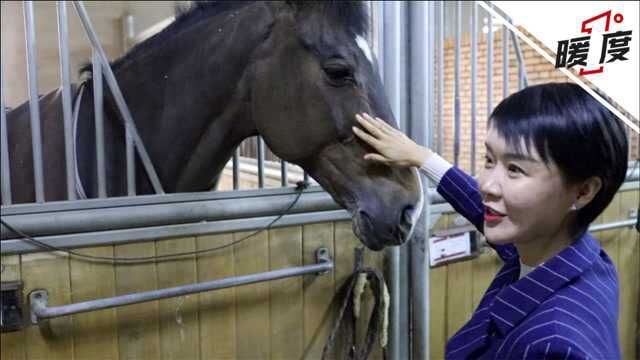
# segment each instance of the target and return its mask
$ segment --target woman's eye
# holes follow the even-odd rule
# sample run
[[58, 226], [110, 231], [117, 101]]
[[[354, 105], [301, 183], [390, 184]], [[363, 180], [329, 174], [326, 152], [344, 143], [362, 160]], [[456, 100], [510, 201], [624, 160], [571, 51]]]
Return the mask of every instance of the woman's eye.
[[511, 173], [520, 174], [524, 174], [524, 171], [519, 167], [515, 165], [509, 165], [508, 167], [508, 171]]
[[485, 155], [484, 160], [485, 158], [485, 168], [486, 168], [490, 167], [493, 163], [493, 161], [489, 156]]

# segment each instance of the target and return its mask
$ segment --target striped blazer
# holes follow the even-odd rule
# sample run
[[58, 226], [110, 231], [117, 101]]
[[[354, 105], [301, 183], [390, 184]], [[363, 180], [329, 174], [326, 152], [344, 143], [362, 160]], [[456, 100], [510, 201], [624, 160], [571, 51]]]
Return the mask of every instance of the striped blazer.
[[[480, 302], [472, 317], [447, 343], [445, 353], [446, 359], [621, 359], [617, 328], [619, 290], [615, 267], [596, 239], [586, 231], [568, 247], [536, 268], [519, 280], [520, 260], [514, 245], [493, 246], [505, 264], [495, 277]], [[473, 223], [479, 231], [483, 231], [483, 207], [477, 182], [454, 165], [447, 171], [439, 182], [437, 190], [459, 213]]]

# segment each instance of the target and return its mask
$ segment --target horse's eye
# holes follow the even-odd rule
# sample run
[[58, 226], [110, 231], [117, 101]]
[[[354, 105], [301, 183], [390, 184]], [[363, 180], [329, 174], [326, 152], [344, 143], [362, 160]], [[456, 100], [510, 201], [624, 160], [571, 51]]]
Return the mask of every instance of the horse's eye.
[[323, 69], [330, 81], [337, 85], [343, 85], [349, 82], [353, 82], [354, 80], [353, 73], [352, 69], [348, 66], [339, 64], [331, 64], [330, 65], [326, 65]]

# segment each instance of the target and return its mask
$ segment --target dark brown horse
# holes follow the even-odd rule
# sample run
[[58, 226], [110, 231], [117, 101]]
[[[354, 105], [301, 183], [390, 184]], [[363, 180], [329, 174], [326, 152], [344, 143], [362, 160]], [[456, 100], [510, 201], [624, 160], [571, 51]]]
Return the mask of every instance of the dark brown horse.
[[[329, 192], [336, 201], [353, 214], [355, 233], [369, 248], [379, 250], [385, 246], [402, 244], [410, 235], [422, 207], [421, 183], [415, 169], [397, 169], [364, 161], [362, 156], [371, 149], [351, 135], [355, 112], [366, 112], [394, 122], [370, 49], [365, 40], [368, 22], [363, 3], [335, 1], [329, 2], [227, 2], [200, 4], [182, 15], [170, 26], [113, 63], [112, 67], [163, 187], [168, 192], [187, 192], [208, 190], [212, 178], [219, 174], [239, 143], [247, 137], [261, 135], [274, 153], [284, 160], [300, 165]], [[63, 131], [59, 91], [43, 96], [40, 102], [44, 156], [45, 196], [48, 201], [66, 199]], [[34, 202], [32, 159], [28, 108], [25, 104], [8, 114], [13, 202]], [[105, 129], [107, 188], [109, 196], [126, 196], [124, 130], [112, 98], [108, 94], [105, 99]], [[80, 177], [88, 198], [97, 196], [94, 140], [92, 81], [88, 79], [80, 105], [76, 139], [76, 153]], [[137, 164], [137, 193], [148, 194], [154, 192], [141, 166]]]

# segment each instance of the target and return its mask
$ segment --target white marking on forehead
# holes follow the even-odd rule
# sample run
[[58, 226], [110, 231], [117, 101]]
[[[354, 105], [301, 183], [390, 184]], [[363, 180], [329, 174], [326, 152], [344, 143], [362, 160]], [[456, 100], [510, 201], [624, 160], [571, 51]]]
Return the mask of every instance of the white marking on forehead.
[[368, 43], [364, 38], [359, 35], [357, 36], [356, 36], [355, 40], [357, 44], [363, 52], [369, 61], [373, 64], [373, 59], [371, 51], [371, 49]]

